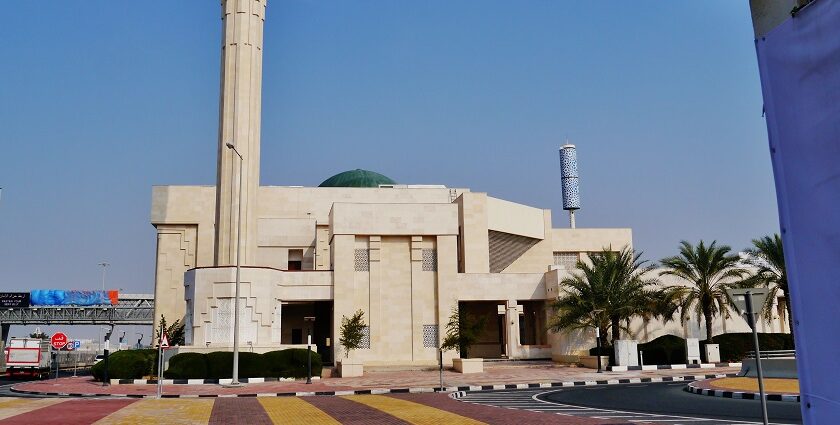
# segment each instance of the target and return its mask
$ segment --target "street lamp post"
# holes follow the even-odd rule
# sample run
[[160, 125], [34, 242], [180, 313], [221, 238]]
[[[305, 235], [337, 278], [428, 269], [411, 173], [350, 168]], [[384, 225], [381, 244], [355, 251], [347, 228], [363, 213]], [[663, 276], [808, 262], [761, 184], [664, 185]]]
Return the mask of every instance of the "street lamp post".
[[590, 312], [590, 317], [595, 328], [596, 342], [596, 351], [597, 369], [597, 373], [602, 373], [601, 351], [600, 332], [600, 327], [597, 318], [600, 313], [604, 311], [603, 309], [597, 309]]
[[242, 207], [242, 173], [244, 161], [243, 157], [232, 143], [226, 143], [226, 147], [232, 150], [239, 158], [238, 204], [237, 223], [236, 269], [235, 288], [234, 321], [234, 331], [232, 377], [231, 386], [236, 386], [241, 385], [238, 379], [239, 339], [239, 323], [240, 309], [239, 305], [240, 291], [241, 251], [241, 237], [242, 223], [241, 219]]
[[312, 333], [312, 325], [315, 321], [316, 318], [313, 316], [304, 317], [304, 321], [308, 323], [307, 348], [307, 366], [308, 372], [306, 384], [311, 384], [312, 373], [311, 362], [311, 355]]

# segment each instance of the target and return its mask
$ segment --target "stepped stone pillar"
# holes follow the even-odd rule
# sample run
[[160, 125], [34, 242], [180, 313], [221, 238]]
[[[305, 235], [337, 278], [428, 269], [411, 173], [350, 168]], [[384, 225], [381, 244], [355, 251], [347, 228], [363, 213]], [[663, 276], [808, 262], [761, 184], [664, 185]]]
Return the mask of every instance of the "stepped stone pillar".
[[259, 184], [261, 105], [262, 55], [263, 33], [266, 5], [266, 0], [221, 0], [223, 28], [221, 62], [220, 123], [219, 128], [216, 203], [215, 266], [228, 266], [236, 263], [240, 181], [239, 176], [240, 159], [233, 150], [226, 147], [227, 142], [233, 144], [244, 159], [242, 163], [242, 242], [241, 263], [246, 266], [255, 264], [257, 241], [257, 197]]

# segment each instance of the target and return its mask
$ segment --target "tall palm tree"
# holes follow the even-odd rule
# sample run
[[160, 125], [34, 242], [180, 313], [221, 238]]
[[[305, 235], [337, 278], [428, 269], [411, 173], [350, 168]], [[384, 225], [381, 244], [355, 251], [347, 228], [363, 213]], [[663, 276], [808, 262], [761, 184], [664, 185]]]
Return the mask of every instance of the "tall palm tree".
[[743, 285], [743, 278], [748, 272], [739, 265], [740, 258], [734, 254], [730, 254], [731, 248], [725, 245], [717, 246], [716, 240], [707, 246], [702, 239], [696, 247], [684, 240], [680, 244], [680, 255], [664, 258], [661, 262], [666, 269], [659, 275], [673, 275], [686, 281], [689, 286], [675, 286], [668, 289], [669, 296], [680, 310], [681, 321], [685, 322], [693, 310], [698, 316], [698, 322], [702, 319], [705, 323], [707, 338], [711, 342], [713, 338], [712, 327], [714, 317], [721, 313], [725, 318], [729, 316], [729, 309], [732, 303], [726, 291]]
[[778, 234], [771, 236], [765, 236], [759, 239], [752, 239], [754, 248], [746, 249], [748, 256], [747, 263], [755, 267], [757, 271], [746, 280], [749, 286], [764, 286], [768, 288], [768, 295], [762, 310], [763, 317], [769, 321], [772, 317], [772, 307], [781, 290], [785, 295], [785, 304], [788, 316], [788, 329], [793, 333], [792, 323], [793, 323], [787, 277], [784, 259], [782, 240]]
[[561, 281], [563, 292], [553, 304], [556, 313], [550, 325], [552, 331], [579, 329], [598, 326], [600, 332], [602, 345], [606, 345], [607, 333], [611, 331], [613, 341], [620, 339], [621, 330], [629, 331], [628, 327], [621, 324], [636, 316], [648, 318], [655, 316], [664, 316], [664, 293], [657, 287], [659, 279], [650, 277], [649, 273], [654, 267], [639, 259], [642, 253], [636, 253], [629, 247], [616, 252], [606, 247], [603, 251], [591, 257], [591, 265], [580, 261], [576, 264], [579, 271]]

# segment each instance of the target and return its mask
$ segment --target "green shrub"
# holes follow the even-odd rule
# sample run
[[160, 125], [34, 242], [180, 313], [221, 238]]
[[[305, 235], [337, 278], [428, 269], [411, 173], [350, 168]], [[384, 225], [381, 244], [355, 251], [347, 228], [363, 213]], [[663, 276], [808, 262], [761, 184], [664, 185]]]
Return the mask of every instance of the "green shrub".
[[[267, 370], [267, 376], [272, 377], [301, 378], [307, 376], [307, 349], [286, 349], [284, 350], [268, 352], [263, 355], [264, 364]], [[311, 354], [312, 376], [320, 376], [323, 365], [319, 354], [313, 351]]]
[[685, 339], [672, 335], [663, 335], [649, 342], [638, 345], [638, 350], [643, 352], [643, 360], [646, 365], [682, 364], [686, 363], [686, 354]]
[[202, 379], [207, 377], [207, 362], [204, 354], [198, 353], [180, 353], [169, 359], [169, 368], [163, 372], [164, 378], [173, 379]]
[[[720, 344], [720, 351], [721, 361], [726, 362], [738, 362], [745, 358], [747, 353], [754, 350], [754, 345], [752, 333], [729, 333], [725, 334], [714, 336], [714, 343]], [[758, 337], [761, 350], [794, 350], [793, 336], [789, 334], [771, 333], [759, 333]]]
[[205, 354], [207, 370], [207, 378], [217, 379], [232, 378], [232, 369], [233, 353], [225, 351], [223, 352], [213, 352]]
[[[157, 350], [151, 349], [145, 349], [143, 350], [125, 350], [117, 351], [109, 355], [108, 362], [108, 379], [140, 379], [148, 375], [153, 375], [156, 371]], [[105, 366], [105, 361], [103, 360], [94, 365], [91, 371], [95, 379], [100, 381], [104, 380]]]
[[[232, 378], [233, 352], [212, 352], [205, 355], [207, 370], [207, 378], [218, 379]], [[267, 373], [265, 363], [262, 354], [247, 352], [240, 352], [238, 364], [239, 368], [239, 378], [267, 377]]]
[[[615, 356], [615, 351], [613, 346], [600, 346], [600, 356], [610, 356], [608, 361], [610, 365], [616, 365]], [[597, 346], [589, 349], [589, 356], [596, 356], [599, 351]], [[604, 367], [608, 366], [605, 363]]]

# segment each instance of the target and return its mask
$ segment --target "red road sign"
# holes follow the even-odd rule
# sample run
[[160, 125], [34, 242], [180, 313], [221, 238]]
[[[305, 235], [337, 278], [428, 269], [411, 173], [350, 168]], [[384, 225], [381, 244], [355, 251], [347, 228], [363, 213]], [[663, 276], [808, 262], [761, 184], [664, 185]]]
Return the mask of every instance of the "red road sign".
[[168, 338], [166, 334], [164, 333], [161, 339], [160, 343], [160, 347], [163, 348], [168, 348], [169, 346]]
[[57, 333], [53, 334], [50, 341], [53, 348], [59, 350], [65, 346], [69, 342], [68, 338], [65, 333], [59, 332], [55, 332]]

